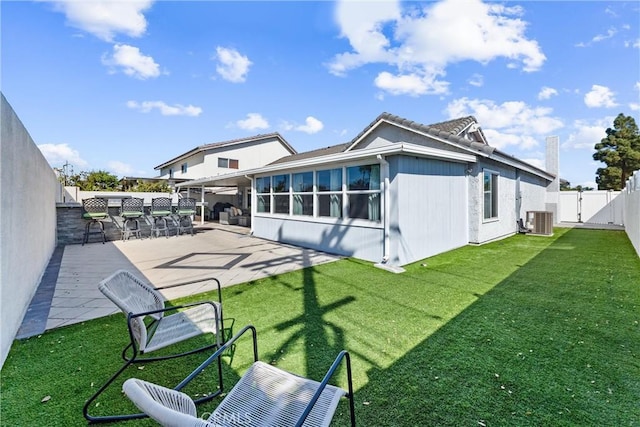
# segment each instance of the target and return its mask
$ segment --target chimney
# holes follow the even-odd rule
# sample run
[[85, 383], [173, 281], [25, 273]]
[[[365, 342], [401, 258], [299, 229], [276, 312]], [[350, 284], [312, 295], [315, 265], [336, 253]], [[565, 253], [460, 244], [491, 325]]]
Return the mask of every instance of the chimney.
[[546, 198], [546, 210], [553, 212], [553, 220], [554, 224], [558, 223], [558, 214], [559, 192], [560, 188], [559, 184], [560, 180], [559, 171], [559, 136], [550, 136], [545, 139], [546, 143], [546, 152], [545, 165], [546, 171], [556, 176], [554, 180], [548, 184]]

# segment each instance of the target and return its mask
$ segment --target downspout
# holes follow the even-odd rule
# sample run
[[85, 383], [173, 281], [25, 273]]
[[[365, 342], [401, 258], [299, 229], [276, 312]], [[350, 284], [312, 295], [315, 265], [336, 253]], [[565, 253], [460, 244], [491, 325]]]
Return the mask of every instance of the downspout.
[[253, 212], [256, 207], [256, 204], [254, 200], [255, 192], [254, 186], [254, 182], [253, 178], [249, 177], [248, 175], [244, 175], [244, 177], [248, 179], [250, 181], [251, 189], [251, 195], [250, 193], [251, 200], [249, 200], [250, 206], [251, 206], [250, 215], [250, 235], [253, 235], [254, 231], [253, 227], [254, 225], [254, 217]]
[[200, 225], [204, 225], [204, 212], [205, 208], [204, 203], [204, 194], [205, 188], [203, 184], [201, 187], [201, 212], [200, 219], [201, 217], [200, 224]]
[[389, 261], [390, 255], [390, 223], [389, 218], [390, 214], [389, 181], [389, 164], [383, 155], [377, 155], [377, 158], [380, 162], [383, 179], [383, 191], [384, 197], [383, 202], [383, 228], [384, 232], [383, 247], [383, 256], [380, 264], [385, 264]]

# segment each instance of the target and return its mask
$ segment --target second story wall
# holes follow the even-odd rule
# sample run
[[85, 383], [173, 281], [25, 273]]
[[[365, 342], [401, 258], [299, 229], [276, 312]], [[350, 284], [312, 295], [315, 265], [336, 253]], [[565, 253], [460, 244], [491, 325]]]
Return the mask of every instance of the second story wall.
[[172, 163], [163, 165], [160, 171], [160, 178], [181, 178], [192, 179], [227, 174], [239, 170], [246, 170], [261, 167], [285, 156], [290, 155], [291, 151], [286, 148], [276, 136], [232, 144], [204, 148], [187, 156], [179, 158]]

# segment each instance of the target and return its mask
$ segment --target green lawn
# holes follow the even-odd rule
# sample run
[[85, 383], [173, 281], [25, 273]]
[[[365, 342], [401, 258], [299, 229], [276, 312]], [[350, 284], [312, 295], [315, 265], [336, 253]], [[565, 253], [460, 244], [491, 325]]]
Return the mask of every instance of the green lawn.
[[[352, 354], [357, 422], [362, 426], [586, 426], [639, 426], [640, 418], [640, 261], [623, 231], [556, 229], [553, 237], [517, 236], [486, 245], [465, 247], [406, 266], [407, 271], [399, 276], [373, 267], [370, 263], [349, 259], [223, 289], [225, 317], [235, 332], [249, 322], [257, 327], [260, 358], [291, 371], [320, 379], [341, 348]], [[120, 366], [119, 352], [127, 341], [124, 317], [119, 315], [62, 328], [14, 344], [2, 371], [0, 423], [4, 426], [53, 425], [62, 426], [85, 425], [81, 407], [90, 394]], [[134, 367], [126, 374], [173, 386], [207, 355], [198, 356]], [[231, 358], [225, 357], [225, 384], [232, 385], [251, 360], [249, 339], [242, 339]], [[91, 411], [96, 414], [130, 409], [117, 384]], [[191, 394], [204, 393], [216, 384], [214, 368], [188, 389]], [[334, 425], [348, 425], [347, 404], [341, 405]], [[126, 422], [119, 425], [155, 425], [147, 421]], [[210, 298], [214, 295], [198, 295], [181, 301]], [[201, 406], [201, 411], [210, 410], [215, 404]], [[344, 385], [343, 371], [337, 381]]]

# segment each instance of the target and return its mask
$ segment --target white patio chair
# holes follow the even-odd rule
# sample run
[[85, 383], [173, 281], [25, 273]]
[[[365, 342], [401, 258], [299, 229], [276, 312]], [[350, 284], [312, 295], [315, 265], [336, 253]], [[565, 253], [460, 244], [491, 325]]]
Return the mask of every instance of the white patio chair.
[[[130, 365], [137, 362], [149, 362], [174, 358], [221, 346], [224, 340], [224, 330], [220, 282], [214, 278], [203, 279], [172, 285], [172, 287], [210, 280], [216, 282], [218, 291], [218, 302], [206, 301], [178, 306], [165, 307], [164, 298], [156, 289], [125, 270], [119, 270], [99, 283], [99, 290], [123, 311], [127, 317], [130, 342], [121, 353], [125, 363], [85, 404], [82, 414], [90, 421], [116, 421], [141, 417], [145, 414], [135, 414], [111, 416], [93, 416], [88, 413], [91, 403]], [[216, 341], [191, 350], [154, 357], [144, 356], [155, 351], [203, 334], [212, 334]], [[219, 394], [222, 389], [221, 365], [219, 361], [218, 365], [219, 375]], [[211, 400], [215, 394], [199, 401]]]
[[[278, 426], [329, 426], [341, 398], [346, 397], [349, 401], [351, 425], [355, 427], [355, 419], [350, 358], [348, 352], [341, 351], [321, 382], [303, 378], [257, 360], [256, 332], [254, 326], [248, 325], [224, 345], [188, 377], [173, 390], [148, 382], [134, 378], [128, 379], [123, 385], [123, 391], [138, 408], [163, 426], [175, 427], [190, 426], [214, 427], [237, 426], [257, 427]], [[238, 382], [206, 420], [202, 418], [198, 418], [194, 401], [180, 390], [216, 359], [247, 330], [251, 330], [253, 336], [254, 362]], [[346, 359], [348, 391], [328, 383], [340, 364]]]

